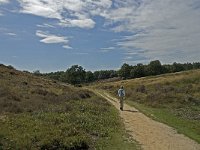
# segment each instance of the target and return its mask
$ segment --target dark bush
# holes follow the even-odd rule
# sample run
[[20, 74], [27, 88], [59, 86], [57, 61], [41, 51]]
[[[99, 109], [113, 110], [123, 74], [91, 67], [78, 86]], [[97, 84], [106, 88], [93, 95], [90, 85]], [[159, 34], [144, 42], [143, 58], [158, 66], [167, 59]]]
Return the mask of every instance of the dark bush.
[[136, 92], [145, 93], [147, 93], [146, 87], [144, 85], [140, 85], [140, 86], [136, 88]]
[[22, 82], [22, 85], [28, 85], [28, 82], [24, 82], [26, 81]]
[[80, 93], [79, 96], [82, 100], [83, 99], [90, 98], [91, 97], [89, 93]]
[[23, 112], [23, 108], [19, 106], [19, 105], [14, 103], [10, 103], [10, 104], [7, 108], [7, 112], [16, 113], [16, 114], [21, 113]]
[[10, 75], [18, 75], [16, 72], [12, 71], [11, 70]]
[[186, 95], [184, 101], [184, 102], [189, 103], [193, 105], [200, 105], [200, 100], [196, 98], [194, 98], [194, 97], [190, 95]]
[[47, 91], [43, 89], [36, 89], [30, 92], [33, 94], [37, 94], [45, 96], [48, 94], [48, 91]]
[[10, 65], [6, 67], [9, 69], [16, 69], [12, 66]]

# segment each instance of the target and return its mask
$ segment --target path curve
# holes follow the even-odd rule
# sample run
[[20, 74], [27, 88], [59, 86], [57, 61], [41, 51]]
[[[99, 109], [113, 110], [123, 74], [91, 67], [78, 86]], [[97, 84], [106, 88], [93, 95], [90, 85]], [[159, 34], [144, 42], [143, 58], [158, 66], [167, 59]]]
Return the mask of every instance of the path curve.
[[[199, 144], [187, 137], [182, 134], [178, 134], [175, 129], [164, 124], [151, 119], [143, 114], [133, 107], [130, 106], [126, 104], [124, 106], [124, 111], [120, 111], [120, 115], [121, 117], [124, 121], [125, 127], [126, 129], [133, 138], [141, 144], [142, 149], [147, 150], [200, 150], [200, 144]], [[117, 99], [102, 91], [91, 90], [95, 93], [99, 95], [110, 102], [111, 103], [119, 110], [119, 104]]]

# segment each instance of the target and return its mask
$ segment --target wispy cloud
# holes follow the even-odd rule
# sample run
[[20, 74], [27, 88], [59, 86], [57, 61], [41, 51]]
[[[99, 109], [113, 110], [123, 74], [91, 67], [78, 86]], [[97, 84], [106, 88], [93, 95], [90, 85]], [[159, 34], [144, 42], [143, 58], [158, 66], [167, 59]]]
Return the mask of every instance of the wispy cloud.
[[43, 17], [50, 18], [58, 19], [59, 23], [57, 24], [59, 25], [67, 27], [72, 27], [89, 28], [93, 28], [95, 24], [94, 19], [93, 21], [92, 16], [98, 15], [103, 12], [107, 9], [111, 7], [113, 1], [109, 0], [100, 0], [96, 1], [90, 0], [82, 1], [84, 0], [61, 0], [63, 1], [57, 0], [33, 0], [35, 1], [27, 0], [18, 0], [21, 6], [21, 8], [20, 12], [23, 13], [31, 14]]
[[[126, 55], [124, 59], [131, 57], [134, 59], [133, 54], [149, 60], [155, 59], [159, 59], [167, 63], [175, 61], [183, 62], [184, 61], [199, 61], [200, 55], [200, 46], [199, 42], [200, 38], [200, 4], [199, 0], [61, 0], [17, 0], [20, 5], [20, 13], [30, 14], [46, 18], [53, 19], [57, 23], [54, 27], [50, 24], [46, 24], [36, 25], [40, 28], [53, 28], [58, 26], [67, 27], [77, 27], [85, 29], [90, 29], [95, 27], [96, 23], [94, 17], [98, 16], [102, 17], [106, 20], [104, 24], [104, 29], [110, 29], [114, 32], [124, 32], [128, 33], [128, 36], [121, 37], [121, 39], [113, 40], [118, 48], [124, 49]], [[68, 37], [54, 35], [38, 30], [35, 34], [41, 38], [42, 38], [41, 42], [46, 43], [63, 43], [63, 48], [72, 49], [68, 44]], [[113, 47], [106, 48], [102, 48], [101, 51], [106, 52], [111, 51]], [[9, 2], [9, 0], [0, 0], [0, 5]]]
[[104, 47], [106, 48], [101, 48], [101, 52], [105, 53], [115, 49], [115, 47]]
[[13, 36], [17, 36], [17, 34], [16, 33], [8, 32], [10, 33], [5, 33], [6, 35]]
[[20, 12], [22, 13], [31, 14], [44, 17], [49, 18], [61, 19], [62, 17], [59, 12], [59, 10], [56, 5], [55, 6], [52, 2], [52, 0], [49, 4], [48, 1], [38, 0], [30, 1], [32, 0], [19, 0], [22, 10], [21, 8]]
[[74, 27], [85, 28], [85, 29], [89, 28], [93, 28], [95, 26], [95, 22], [91, 19], [85, 18], [87, 19], [72, 19], [74, 20], [70, 19], [66, 19], [62, 20], [61, 21], [59, 24], [60, 26], [67, 27]]
[[18, 35], [15, 33], [16, 32], [8, 28], [0, 27], [0, 34], [13, 37], [16, 37]]
[[72, 54], [76, 55], [88, 55], [90, 53], [80, 52], [76, 52]]
[[[133, 34], [132, 36], [128, 36], [123, 38], [120, 42], [117, 42], [118, 45], [127, 51], [131, 51], [149, 59], [160, 59], [165, 62], [169, 62], [178, 61], [182, 62], [186, 60], [189, 61], [198, 61], [197, 54], [200, 58], [200, 47], [199, 43], [200, 37], [200, 6], [199, 8], [200, 2], [197, 0], [156, 0], [150, 1], [146, 0], [142, 1], [127, 0], [127, 3], [123, 3], [118, 5], [115, 9], [110, 10], [109, 13], [103, 14], [107, 21], [106, 25], [111, 27], [112, 31], [118, 32], [125, 31]], [[139, 53], [142, 49], [145, 53]]]
[[[10, 0], [0, 0], [0, 5], [1, 5], [9, 3]], [[4, 16], [4, 12], [0, 10], [0, 16]]]
[[73, 48], [68, 45], [63, 45], [63, 48], [67, 49], [71, 49]]
[[63, 48], [70, 48], [70, 49], [72, 48], [68, 45], [69, 41], [67, 37], [54, 35], [53, 34], [49, 34], [49, 33], [38, 30], [37, 29], [36, 34], [37, 36], [43, 39], [41, 40], [40, 41], [40, 42], [48, 44], [55, 44], [60, 43], [64, 44]]
[[41, 25], [39, 24], [38, 23], [37, 27], [44, 28], [57, 28], [55, 26], [47, 23], [45, 23]]
[[7, 3], [11, 0], [0, 0], [0, 5], [3, 4]]

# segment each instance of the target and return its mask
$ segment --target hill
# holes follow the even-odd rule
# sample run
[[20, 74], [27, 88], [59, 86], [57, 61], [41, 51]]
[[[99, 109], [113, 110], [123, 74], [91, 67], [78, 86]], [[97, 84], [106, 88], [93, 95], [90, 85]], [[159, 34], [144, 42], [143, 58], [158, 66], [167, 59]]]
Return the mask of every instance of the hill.
[[146, 77], [129, 80], [125, 80], [116, 82], [106, 83], [100, 83], [93, 87], [104, 90], [111, 93], [112, 95], [116, 97], [118, 88], [122, 85], [126, 88], [126, 103], [134, 106], [142, 112], [156, 120], [160, 121], [169, 125], [177, 129], [179, 133], [183, 133], [193, 139], [200, 143], [200, 82], [200, 70], [192, 70], [183, 72], [167, 74], [163, 75]]
[[69, 150], [88, 149], [107, 149], [124, 147], [128, 149], [135, 149], [136, 147], [134, 142], [128, 139], [123, 128], [123, 125], [116, 109], [103, 99], [95, 95], [87, 90], [60, 83], [35, 76], [29, 73], [18, 71], [11, 67], [0, 65], [0, 142], [0, 149], [65, 149]]

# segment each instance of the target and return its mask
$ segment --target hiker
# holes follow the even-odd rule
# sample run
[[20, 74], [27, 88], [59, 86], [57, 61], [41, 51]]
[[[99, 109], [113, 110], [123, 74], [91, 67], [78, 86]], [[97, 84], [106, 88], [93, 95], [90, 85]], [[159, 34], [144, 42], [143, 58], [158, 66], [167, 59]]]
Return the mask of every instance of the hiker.
[[123, 104], [124, 106], [123, 102], [124, 104], [125, 95], [125, 91], [123, 86], [122, 85], [118, 91], [118, 93], [120, 104], [120, 110], [124, 111], [123, 110]]

